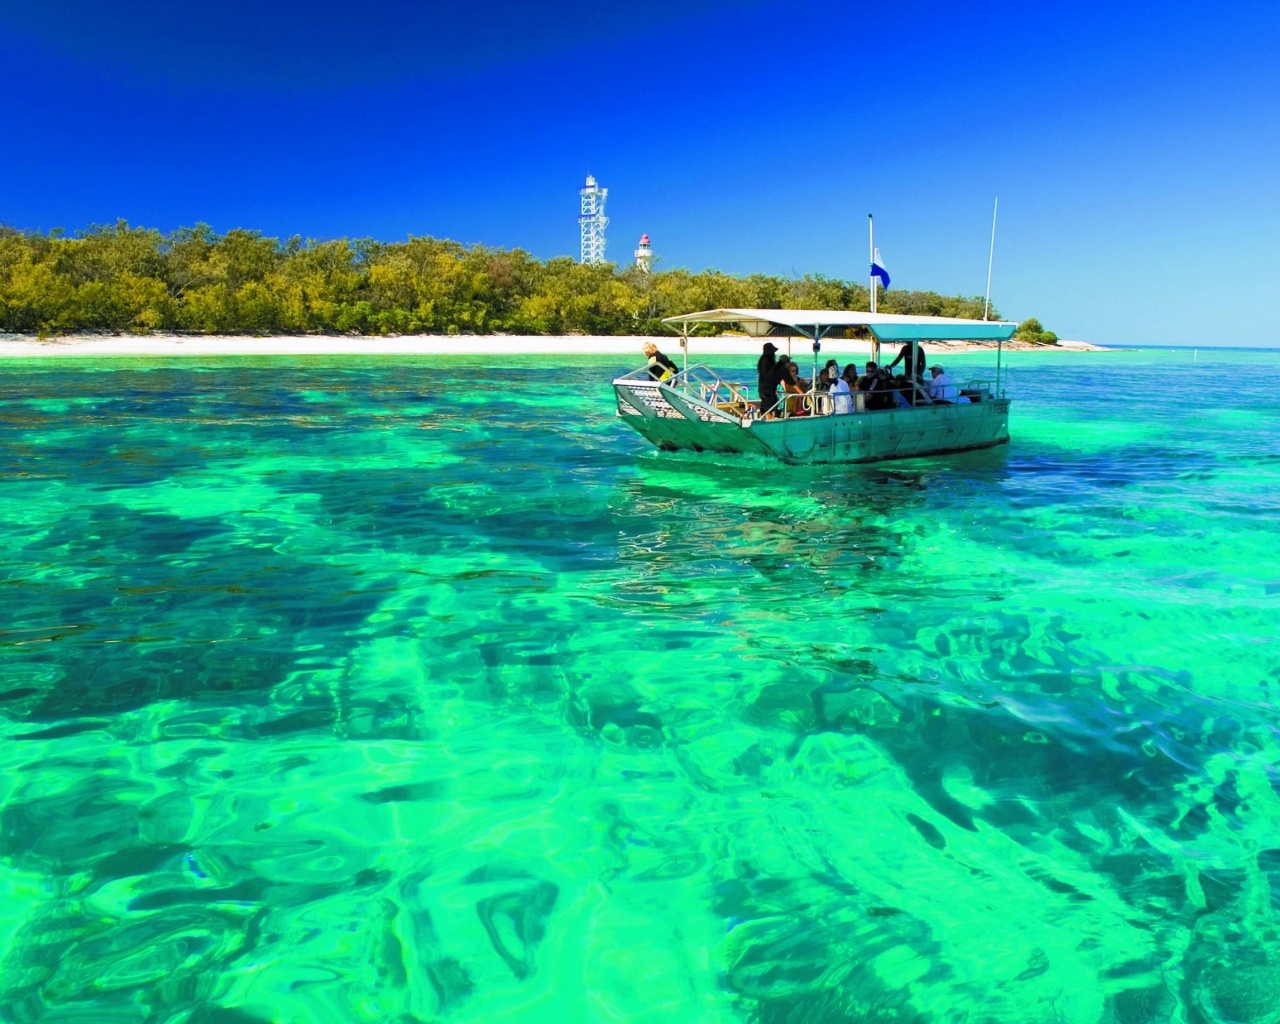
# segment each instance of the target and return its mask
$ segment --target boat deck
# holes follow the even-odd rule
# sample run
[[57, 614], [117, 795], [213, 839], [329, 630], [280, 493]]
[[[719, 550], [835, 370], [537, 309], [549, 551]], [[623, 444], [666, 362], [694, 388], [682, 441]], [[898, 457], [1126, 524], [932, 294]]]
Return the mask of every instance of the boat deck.
[[661, 449], [768, 454], [790, 463], [829, 462], [872, 462], [988, 447], [1008, 442], [1008, 399], [997, 395], [988, 381], [970, 381], [962, 390], [972, 398], [965, 404], [935, 403], [880, 410], [857, 408], [850, 414], [833, 414], [829, 395], [818, 391], [792, 397], [780, 411], [762, 417], [757, 403], [752, 401], [749, 386], [727, 380], [705, 365], [696, 365], [662, 382], [653, 379], [646, 367], [613, 381], [619, 417]]

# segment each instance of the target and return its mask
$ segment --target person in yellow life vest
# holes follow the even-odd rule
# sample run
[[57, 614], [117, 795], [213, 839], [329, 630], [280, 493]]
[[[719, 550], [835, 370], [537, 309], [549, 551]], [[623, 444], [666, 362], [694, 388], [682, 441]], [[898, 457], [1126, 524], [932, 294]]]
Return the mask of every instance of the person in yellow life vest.
[[678, 372], [677, 367], [671, 359], [659, 351], [655, 343], [648, 342], [643, 345], [643, 351], [648, 358], [649, 372], [653, 379], [660, 381], [668, 380]]
[[787, 416], [801, 416], [810, 415], [810, 410], [805, 407], [805, 396], [809, 393], [810, 382], [799, 376], [798, 364], [793, 359], [789, 359], [785, 365], [785, 374], [782, 379], [782, 384], [784, 392], [783, 401]]

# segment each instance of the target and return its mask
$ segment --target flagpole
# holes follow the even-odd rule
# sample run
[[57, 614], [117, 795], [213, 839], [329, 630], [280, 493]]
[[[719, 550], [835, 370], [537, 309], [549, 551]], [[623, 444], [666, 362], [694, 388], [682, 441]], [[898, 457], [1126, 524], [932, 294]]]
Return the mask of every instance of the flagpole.
[[[878, 281], [872, 269], [870, 275], [870, 312], [874, 313], [877, 309], [877, 287]], [[874, 241], [874, 224], [872, 215], [868, 213], [869, 229], [869, 269], [874, 263], [875, 254]]]
[[993, 219], [991, 237], [986, 294], [984, 302], [984, 310], [983, 321], [988, 320], [989, 303], [991, 287], [992, 270], [994, 254], [994, 246], [996, 227], [996, 220], [998, 212], [998, 197], [996, 197], [993, 212]]

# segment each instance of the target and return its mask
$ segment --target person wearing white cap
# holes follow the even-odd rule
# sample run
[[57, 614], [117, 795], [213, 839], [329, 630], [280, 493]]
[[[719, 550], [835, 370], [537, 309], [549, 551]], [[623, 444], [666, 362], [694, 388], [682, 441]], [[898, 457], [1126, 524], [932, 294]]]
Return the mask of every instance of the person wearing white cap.
[[938, 364], [929, 368], [932, 379], [929, 385], [929, 396], [935, 403], [952, 404], [968, 404], [968, 397], [960, 396], [958, 388], [946, 374], [944, 368]]
[[853, 402], [851, 390], [848, 382], [844, 377], [839, 375], [838, 363], [835, 367], [836, 374], [830, 388], [830, 392], [834, 414], [851, 414], [853, 410]]

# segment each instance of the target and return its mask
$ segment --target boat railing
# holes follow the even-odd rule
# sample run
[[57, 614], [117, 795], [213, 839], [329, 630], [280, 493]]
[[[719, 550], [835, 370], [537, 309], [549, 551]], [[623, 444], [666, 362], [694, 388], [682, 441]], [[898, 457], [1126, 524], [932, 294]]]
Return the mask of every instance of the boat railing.
[[617, 378], [618, 382], [631, 380], [657, 383], [657, 380], [651, 374], [649, 365], [644, 365]]
[[[890, 388], [883, 391], [866, 392], [854, 390], [849, 394], [852, 412], [859, 414], [927, 407], [936, 404], [975, 404], [997, 398], [992, 382], [984, 379], [973, 379], [958, 387], [956, 399], [944, 403], [930, 399], [927, 385], [922, 382], [916, 389], [920, 396], [913, 406], [907, 396], [910, 388]], [[812, 387], [804, 392], [783, 392], [769, 419], [783, 419], [804, 416], [826, 416], [835, 414], [834, 399], [830, 393]], [[873, 395], [889, 396], [889, 405], [882, 407], [871, 399]], [[898, 396], [902, 396], [902, 402], [898, 402]]]
[[780, 394], [778, 403], [771, 412], [769, 419], [787, 419], [801, 417], [830, 415], [834, 413], [834, 405], [831, 397], [828, 393], [811, 388], [803, 392], [784, 392]]
[[748, 416], [755, 407], [751, 398], [749, 385], [728, 380], [704, 364], [697, 364], [677, 374], [666, 384], [707, 405], [741, 417]]
[[[619, 382], [631, 380], [661, 385], [723, 413], [747, 420], [762, 417], [758, 403], [752, 399], [750, 385], [743, 383], [730, 381], [705, 364], [696, 364], [661, 380], [653, 378], [650, 366], [646, 365], [617, 378]], [[834, 415], [834, 400], [828, 392], [811, 387], [803, 393], [783, 392], [768, 418], [773, 419]], [[975, 378], [958, 387], [958, 393], [973, 404], [998, 398], [993, 381], [983, 378]], [[875, 393], [854, 391], [851, 395], [851, 404], [856, 412], [888, 411], [868, 408], [866, 399], [859, 400], [859, 396], [869, 396]], [[924, 395], [928, 394], [927, 382], [921, 382], [919, 389]], [[931, 402], [921, 401], [915, 408], [927, 407]], [[895, 400], [891, 408], [902, 408]]]
[[983, 378], [973, 378], [959, 388], [960, 395], [979, 401], [991, 400], [997, 397], [994, 381]]
[[696, 364], [659, 381], [653, 378], [648, 365], [623, 376], [618, 381], [636, 380], [656, 383], [673, 390], [687, 398], [697, 401], [727, 414], [743, 418], [750, 417], [757, 408], [752, 400], [749, 385], [728, 380], [705, 364]]

